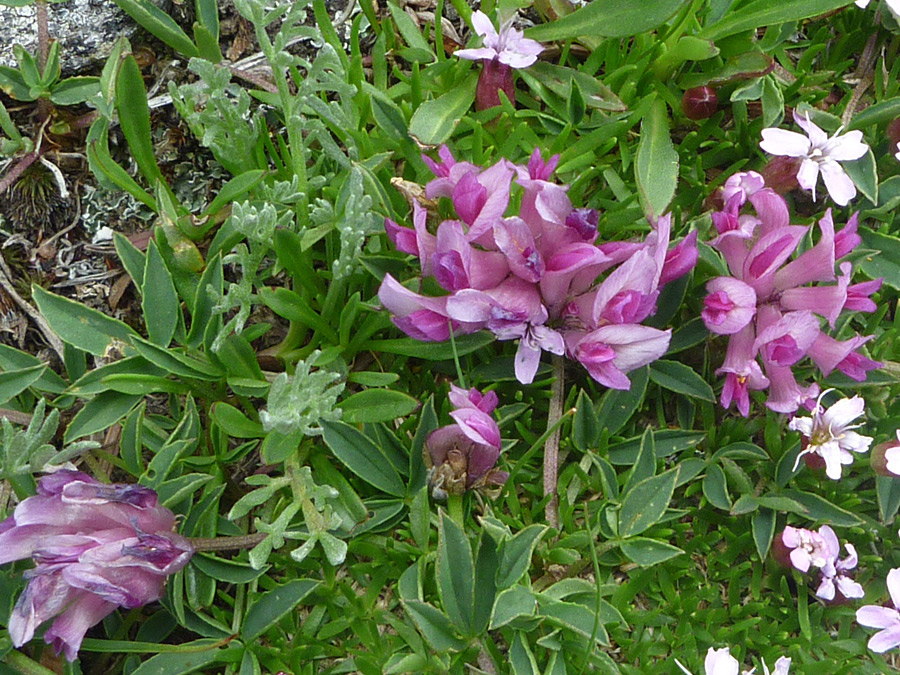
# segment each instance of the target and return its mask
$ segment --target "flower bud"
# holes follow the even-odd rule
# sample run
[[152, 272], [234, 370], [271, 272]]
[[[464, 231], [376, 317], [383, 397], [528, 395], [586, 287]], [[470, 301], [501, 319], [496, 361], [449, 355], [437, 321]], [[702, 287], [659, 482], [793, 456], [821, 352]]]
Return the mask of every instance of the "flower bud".
[[871, 465], [876, 474], [887, 477], [900, 478], [900, 429], [897, 432], [897, 439], [879, 444], [873, 448], [871, 458]]
[[891, 149], [897, 148], [898, 144], [900, 144], [900, 118], [897, 118], [887, 125], [886, 134], [890, 142]]
[[771, 188], [781, 196], [798, 188], [797, 173], [800, 166], [800, 159], [786, 156], [774, 156], [763, 169], [761, 173], [764, 179], [766, 186]]
[[503, 91], [511, 103], [515, 104], [516, 96], [512, 68], [508, 65], [501, 63], [499, 59], [495, 58], [491, 60], [485, 60], [477, 83], [475, 104], [478, 111], [485, 110], [500, 105], [499, 90]]
[[682, 108], [685, 116], [692, 120], [699, 120], [706, 119], [715, 114], [718, 106], [718, 97], [715, 89], [709, 86], [692, 87], [685, 91], [682, 100]]

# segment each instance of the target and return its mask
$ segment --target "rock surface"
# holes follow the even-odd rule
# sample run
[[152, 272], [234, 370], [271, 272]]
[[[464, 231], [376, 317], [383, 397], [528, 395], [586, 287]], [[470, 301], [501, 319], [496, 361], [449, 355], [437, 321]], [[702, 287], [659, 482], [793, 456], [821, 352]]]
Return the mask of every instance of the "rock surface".
[[[138, 29], [136, 23], [110, 0], [69, 0], [63, 3], [55, 3], [48, 6], [50, 35], [61, 42], [61, 55], [63, 71], [68, 74], [81, 71], [103, 61], [109, 54], [115, 39], [122, 35], [129, 37]], [[13, 8], [0, 5], [0, 65], [16, 66], [12, 45], [19, 43], [34, 54], [37, 46], [35, 8], [31, 6]], [[162, 0], [153, 0], [154, 4], [161, 5]]]

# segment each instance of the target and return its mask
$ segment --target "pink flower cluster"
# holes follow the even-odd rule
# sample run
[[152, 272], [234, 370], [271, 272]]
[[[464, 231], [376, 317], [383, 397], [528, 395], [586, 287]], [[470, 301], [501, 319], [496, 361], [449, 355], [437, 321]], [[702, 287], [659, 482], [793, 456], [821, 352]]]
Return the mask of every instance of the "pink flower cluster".
[[900, 568], [895, 568], [890, 570], [887, 576], [887, 586], [893, 607], [887, 607], [876, 605], [867, 605], [858, 609], [856, 613], [856, 620], [862, 625], [880, 630], [868, 640], [868, 648], [878, 653], [882, 653], [900, 645], [900, 601]]
[[470, 489], [489, 489], [504, 484], [509, 474], [494, 468], [500, 456], [501, 442], [499, 427], [491, 415], [499, 402], [495, 391], [484, 394], [473, 388], [466, 390], [451, 384], [450, 400], [455, 409], [450, 414], [456, 423], [436, 429], [426, 438], [424, 459], [429, 469], [429, 479], [435, 498], [443, 498], [450, 494], [459, 495]]
[[[836, 369], [858, 381], [865, 380], [867, 371], [882, 366], [857, 350], [874, 336], [857, 336], [840, 342], [822, 331], [823, 320], [832, 328], [843, 311], [872, 312], [877, 308], [869, 296], [880, 288], [882, 279], [851, 285], [852, 264], [840, 262], [840, 275], [835, 273], [836, 262], [850, 253], [862, 241], [857, 233], [857, 218], [854, 214], [842, 230], [835, 232], [830, 208], [819, 222], [820, 241], [797, 257], [791, 259], [810, 227], [791, 225], [786, 201], [770, 188], [766, 188], [761, 174], [750, 172], [733, 175], [724, 186], [725, 209], [711, 214], [718, 236], [710, 244], [722, 254], [731, 274], [709, 280], [702, 315], [705, 325], [713, 333], [731, 336], [724, 363], [717, 373], [727, 375], [720, 401], [727, 409], [733, 401], [742, 415], [749, 415], [749, 390], [769, 390], [767, 406], [776, 412], [789, 413], [818, 396], [818, 385], [800, 386], [791, 368], [807, 356], [826, 376]], [[748, 201], [754, 213], [741, 212]]]
[[865, 595], [862, 586], [853, 580], [847, 573], [858, 565], [858, 557], [853, 544], [845, 543], [847, 557], [840, 559], [841, 550], [839, 541], [831, 526], [824, 525], [817, 532], [800, 528], [786, 527], [773, 543], [773, 556], [784, 566], [806, 573], [813, 567], [818, 568], [820, 573], [819, 584], [815, 593], [817, 597], [829, 602], [840, 602], [848, 599], [861, 598]]
[[[423, 276], [432, 276], [448, 294], [436, 297], [419, 295], [386, 274], [378, 296], [398, 327], [415, 339], [434, 341], [487, 329], [501, 340], [519, 339], [515, 363], [516, 378], [524, 384], [533, 382], [543, 350], [579, 361], [594, 379], [611, 388], [629, 389], [627, 372], [656, 360], [666, 352], [672, 333], [640, 324], [656, 311], [656, 301], [662, 286], [692, 270], [697, 258], [696, 232], [669, 251], [671, 219], [663, 215], [643, 242], [596, 243], [599, 214], [594, 209], [574, 209], [564, 187], [550, 180], [559, 156], [544, 162], [536, 149], [525, 167], [503, 159], [485, 170], [466, 162], [457, 162], [445, 146], [440, 149], [441, 162], [423, 158], [437, 177], [425, 186], [426, 198], [450, 198], [459, 219], [443, 220], [433, 235], [427, 228], [427, 211], [415, 203], [412, 230], [386, 219], [386, 232], [399, 250], [419, 257]], [[506, 216], [514, 183], [523, 189], [517, 214]]]

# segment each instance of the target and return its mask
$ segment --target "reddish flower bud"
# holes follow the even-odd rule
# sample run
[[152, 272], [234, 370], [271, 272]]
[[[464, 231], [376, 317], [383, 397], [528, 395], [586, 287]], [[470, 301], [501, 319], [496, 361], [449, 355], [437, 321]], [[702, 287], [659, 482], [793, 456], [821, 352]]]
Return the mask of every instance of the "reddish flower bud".
[[879, 444], [873, 448], [871, 458], [871, 465], [876, 474], [888, 477], [900, 478], [900, 431], [898, 431], [896, 440], [889, 441]]
[[890, 141], [891, 149], [895, 149], [900, 143], [900, 118], [897, 118], [887, 125], [886, 135]]
[[685, 116], [692, 120], [700, 120], [709, 118], [716, 112], [718, 105], [718, 97], [715, 89], [708, 86], [692, 87], [685, 91], [682, 100], [682, 108]]
[[499, 91], [502, 90], [513, 105], [516, 98], [512, 68], [496, 58], [483, 61], [483, 67], [478, 80], [476, 91], [475, 110], [482, 111], [500, 105]]
[[786, 156], [775, 156], [763, 169], [761, 173], [764, 179], [766, 186], [771, 188], [779, 194], [783, 195], [798, 188], [797, 174], [800, 164], [800, 159]]

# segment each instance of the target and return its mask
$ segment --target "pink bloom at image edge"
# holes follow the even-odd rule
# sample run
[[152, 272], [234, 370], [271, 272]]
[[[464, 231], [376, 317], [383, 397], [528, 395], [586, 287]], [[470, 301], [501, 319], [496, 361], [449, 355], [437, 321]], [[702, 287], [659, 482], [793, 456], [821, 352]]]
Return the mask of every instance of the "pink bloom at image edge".
[[86, 631], [120, 606], [129, 609], [158, 600], [162, 594], [166, 578], [184, 567], [194, 551], [187, 539], [173, 532], [175, 517], [171, 511], [159, 505], [155, 491], [138, 485], [104, 484], [79, 471], [61, 470], [40, 479], [36, 495], [22, 501], [11, 516], [0, 524], [0, 564], [31, 557], [37, 565], [23, 575], [29, 582], [12, 611], [8, 628], [14, 646], [19, 647], [31, 640], [37, 628], [49, 619], [55, 619], [43, 639], [71, 661], [75, 660]]
[[856, 130], [843, 134], [837, 133], [830, 137], [806, 115], [802, 116], [794, 112], [794, 120], [807, 134], [775, 128], [763, 129], [760, 147], [767, 152], [774, 155], [800, 158], [801, 162], [797, 177], [800, 187], [811, 191], [815, 200], [815, 190], [820, 172], [828, 192], [837, 204], [844, 206], [855, 197], [857, 192], [854, 183], [838, 162], [858, 160], [866, 154], [868, 147], [862, 140], [862, 131]]
[[881, 629], [868, 640], [868, 648], [877, 653], [883, 653], [900, 645], [900, 601], [900, 568], [894, 568], [887, 574], [887, 587], [894, 608], [877, 605], [867, 605], [858, 609], [856, 613], [856, 619], [859, 624], [867, 627]]

